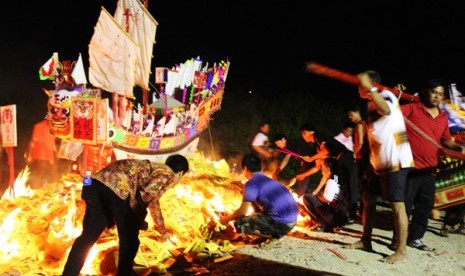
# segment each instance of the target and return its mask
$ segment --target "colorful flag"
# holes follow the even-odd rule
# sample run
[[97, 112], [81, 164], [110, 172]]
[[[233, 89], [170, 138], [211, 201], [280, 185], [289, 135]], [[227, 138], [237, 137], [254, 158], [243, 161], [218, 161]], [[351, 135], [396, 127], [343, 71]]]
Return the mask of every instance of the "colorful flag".
[[54, 74], [56, 63], [56, 56], [55, 58], [56, 53], [54, 53], [50, 59], [39, 69], [39, 76], [40, 80], [54, 80], [55, 78], [55, 74]]

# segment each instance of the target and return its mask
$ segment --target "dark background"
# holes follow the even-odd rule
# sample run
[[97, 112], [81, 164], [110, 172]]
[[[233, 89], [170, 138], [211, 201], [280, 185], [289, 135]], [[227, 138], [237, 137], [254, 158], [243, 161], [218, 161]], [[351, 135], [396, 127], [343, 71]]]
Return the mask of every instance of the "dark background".
[[[257, 128], [258, 120], [265, 119], [271, 122], [272, 133], [284, 132], [294, 136], [301, 123], [310, 120], [327, 132], [335, 135], [340, 130], [344, 106], [358, 102], [358, 95], [355, 87], [305, 72], [305, 62], [314, 61], [353, 74], [369, 69], [380, 71], [384, 85], [393, 86], [400, 82], [405, 84], [411, 93], [420, 90], [422, 82], [432, 77], [442, 77], [448, 82], [455, 82], [462, 91], [465, 56], [462, 41], [465, 19], [458, 1], [301, 1], [210, 1], [206, 0], [188, 1], [160, 1], [150, 0], [149, 9], [159, 24], [157, 32], [152, 66], [170, 67], [198, 55], [210, 64], [228, 58], [231, 63], [222, 110], [217, 113], [210, 129], [204, 135], [205, 148], [213, 148], [224, 156], [238, 155], [245, 150]], [[51, 81], [39, 81], [38, 70], [51, 56], [53, 52], [58, 52], [60, 59], [76, 60], [82, 52], [85, 68], [88, 64], [87, 48], [102, 5], [113, 15], [117, 1], [26, 1], [18, 0], [3, 6], [0, 17], [2, 29], [0, 60], [0, 105], [17, 104], [19, 146], [15, 150], [15, 159], [20, 163], [33, 125], [45, 116], [47, 98], [41, 88], [53, 88]]]

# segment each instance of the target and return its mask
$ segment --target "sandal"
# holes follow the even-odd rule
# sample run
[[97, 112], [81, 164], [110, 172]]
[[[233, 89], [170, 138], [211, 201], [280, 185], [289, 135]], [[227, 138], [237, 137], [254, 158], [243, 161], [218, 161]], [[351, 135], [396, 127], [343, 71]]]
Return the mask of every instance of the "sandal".
[[450, 232], [455, 234], [457, 233], [461, 233], [461, 232], [465, 227], [465, 225], [462, 223], [461, 223], [457, 226], [458, 227], [454, 229]]
[[431, 248], [424, 244], [421, 240], [416, 240], [418, 241], [414, 241], [408, 242], [408, 246], [411, 247], [415, 248], [422, 251], [426, 251], [431, 252], [436, 250], [433, 248]]
[[421, 245], [415, 248], [423, 251], [425, 251], [432, 252], [436, 250], [433, 248], [431, 248], [424, 244]]
[[443, 237], [448, 237], [449, 230], [447, 226], [445, 224], [440, 231], [439, 234], [439, 235]]

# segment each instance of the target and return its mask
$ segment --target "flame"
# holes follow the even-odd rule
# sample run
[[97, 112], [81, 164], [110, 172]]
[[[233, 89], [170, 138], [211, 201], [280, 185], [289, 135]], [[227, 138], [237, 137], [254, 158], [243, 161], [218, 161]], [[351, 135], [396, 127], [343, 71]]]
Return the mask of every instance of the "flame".
[[[2, 248], [0, 252], [0, 275], [9, 269], [26, 273], [47, 274], [54, 275], [60, 274], [73, 241], [82, 232], [82, 222], [85, 206], [80, 197], [82, 186], [82, 176], [75, 174], [64, 175], [61, 181], [47, 184], [41, 189], [31, 191], [25, 184], [30, 170], [26, 167], [18, 176], [14, 185], [15, 197], [4, 196], [0, 201], [0, 244]], [[191, 169], [178, 185], [168, 190], [159, 201], [165, 218], [165, 226], [172, 231], [169, 240], [165, 242], [158, 241], [159, 234], [155, 229], [153, 221], [149, 215], [146, 219], [149, 225], [149, 230], [140, 232], [141, 245], [135, 261], [138, 265], [160, 271], [167, 268], [174, 257], [172, 252], [180, 248], [184, 248], [183, 252], [193, 258], [198, 253], [207, 248], [206, 242], [215, 243], [216, 248], [223, 242], [210, 239], [215, 231], [221, 231], [226, 226], [219, 224], [219, 215], [232, 212], [239, 207], [242, 201], [242, 191], [243, 185], [231, 171], [225, 161], [208, 161], [201, 156], [197, 155], [190, 161]], [[104, 231], [89, 253], [81, 273], [92, 275], [102, 274], [101, 263], [112, 251], [118, 249], [118, 236], [115, 228]], [[111, 270], [103, 274], [112, 274]]]
[[14, 231], [16, 224], [16, 218], [22, 208], [16, 208], [5, 218], [3, 222], [0, 226], [0, 244], [2, 245], [2, 249], [0, 252], [0, 262], [7, 262], [18, 255], [19, 247], [20, 245], [17, 239], [12, 235], [11, 235]]
[[26, 164], [26, 166], [18, 175], [13, 184], [13, 189], [12, 187], [8, 187], [2, 197], [2, 199], [12, 200], [17, 197], [29, 197], [33, 195], [34, 191], [28, 187], [26, 187], [26, 184], [30, 174], [30, 172], [29, 168]]

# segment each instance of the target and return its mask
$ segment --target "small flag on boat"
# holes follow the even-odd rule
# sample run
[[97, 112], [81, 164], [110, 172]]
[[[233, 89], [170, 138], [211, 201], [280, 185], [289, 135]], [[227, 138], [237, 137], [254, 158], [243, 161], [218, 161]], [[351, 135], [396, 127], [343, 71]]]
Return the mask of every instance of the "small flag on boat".
[[79, 57], [74, 67], [71, 75], [77, 84], [87, 84], [87, 81], [83, 64], [81, 53], [80, 52]]
[[55, 75], [54, 73], [56, 65], [57, 59], [58, 61], [57, 54], [58, 53], [54, 53], [50, 59], [39, 69], [39, 76], [40, 80], [51, 80], [55, 79]]

